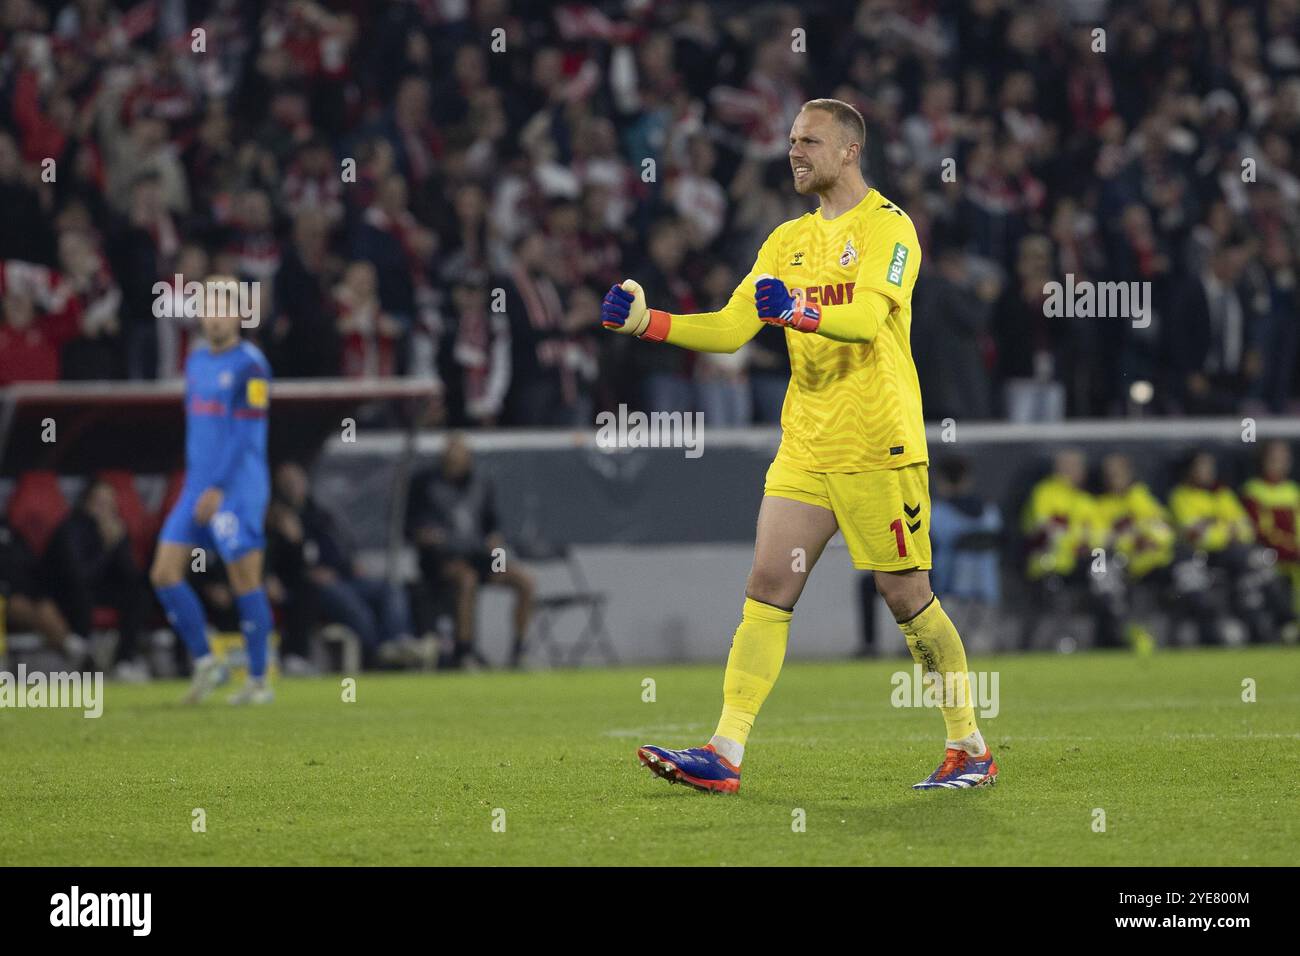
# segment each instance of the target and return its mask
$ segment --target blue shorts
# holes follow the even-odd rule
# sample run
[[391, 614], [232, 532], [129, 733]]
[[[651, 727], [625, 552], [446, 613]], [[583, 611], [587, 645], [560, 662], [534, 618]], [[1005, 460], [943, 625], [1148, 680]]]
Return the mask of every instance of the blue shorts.
[[185, 489], [165, 520], [159, 538], [160, 542], [188, 545], [215, 550], [225, 565], [237, 560], [252, 551], [263, 550], [265, 546], [264, 523], [267, 501], [263, 498], [253, 502], [228, 497], [206, 527], [199, 524], [194, 517], [194, 508], [203, 489]]

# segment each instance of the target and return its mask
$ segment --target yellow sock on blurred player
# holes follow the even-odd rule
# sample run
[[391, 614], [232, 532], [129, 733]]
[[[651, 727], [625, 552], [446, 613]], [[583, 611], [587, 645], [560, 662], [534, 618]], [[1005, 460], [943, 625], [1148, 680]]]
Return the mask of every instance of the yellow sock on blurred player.
[[[720, 754], [733, 763], [739, 763], [755, 718], [779, 675], [785, 656], [792, 612], [748, 598], [744, 602], [741, 622], [735, 633], [729, 654], [724, 679], [724, 708], [714, 736], [714, 743]], [[727, 747], [725, 742], [734, 742], [738, 747]], [[724, 746], [718, 746], [717, 738], [723, 738]]]
[[954, 742], [963, 741], [977, 732], [964, 648], [956, 628], [941, 606], [938, 598], [934, 597], [926, 608], [914, 617], [900, 625], [913, 658], [925, 672], [943, 675], [945, 689], [951, 685], [954, 692], [954, 701], [960, 706], [941, 706], [947, 730], [947, 740]]

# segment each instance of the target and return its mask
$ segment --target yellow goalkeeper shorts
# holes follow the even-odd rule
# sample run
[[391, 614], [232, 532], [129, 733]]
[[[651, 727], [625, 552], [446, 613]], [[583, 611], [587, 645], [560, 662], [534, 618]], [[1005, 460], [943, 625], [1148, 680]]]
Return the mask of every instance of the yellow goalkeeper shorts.
[[768, 469], [765, 481], [765, 495], [788, 498], [830, 510], [835, 516], [855, 567], [864, 570], [896, 571], [931, 568], [931, 549], [928, 535], [931, 509], [928, 487], [928, 464], [918, 463], [894, 469], [852, 473], [829, 473], [808, 471], [778, 459]]

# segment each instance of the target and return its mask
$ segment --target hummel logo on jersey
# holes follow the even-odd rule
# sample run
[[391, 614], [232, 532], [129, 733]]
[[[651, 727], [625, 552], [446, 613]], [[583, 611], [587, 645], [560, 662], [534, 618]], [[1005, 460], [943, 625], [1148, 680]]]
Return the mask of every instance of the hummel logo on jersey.
[[802, 266], [805, 253], [801, 251], [794, 254], [789, 264], [791, 266]]
[[858, 254], [851, 240], [849, 238], [839, 260], [840, 266], [845, 267], [858, 260]]
[[[908, 519], [918, 518], [921, 508], [919, 501], [915, 506], [909, 506], [904, 502], [904, 511]], [[915, 533], [921, 528], [921, 521], [918, 520], [914, 523], [909, 520], [907, 525], [909, 533]]]
[[904, 272], [908, 256], [908, 248], [901, 242], [895, 244], [887, 275], [887, 281], [891, 284], [901, 287]]
[[885, 201], [879, 208], [883, 210], [892, 211], [897, 215], [903, 216], [902, 210], [890, 203]]

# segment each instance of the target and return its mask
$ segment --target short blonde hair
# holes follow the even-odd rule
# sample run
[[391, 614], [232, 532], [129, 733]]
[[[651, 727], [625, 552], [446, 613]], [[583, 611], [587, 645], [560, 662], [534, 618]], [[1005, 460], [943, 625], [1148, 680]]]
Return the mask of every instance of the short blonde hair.
[[834, 98], [819, 98], [805, 102], [800, 110], [817, 109], [828, 112], [845, 133], [850, 142], [856, 142], [861, 148], [865, 149], [866, 132], [864, 119], [861, 113], [849, 103]]

